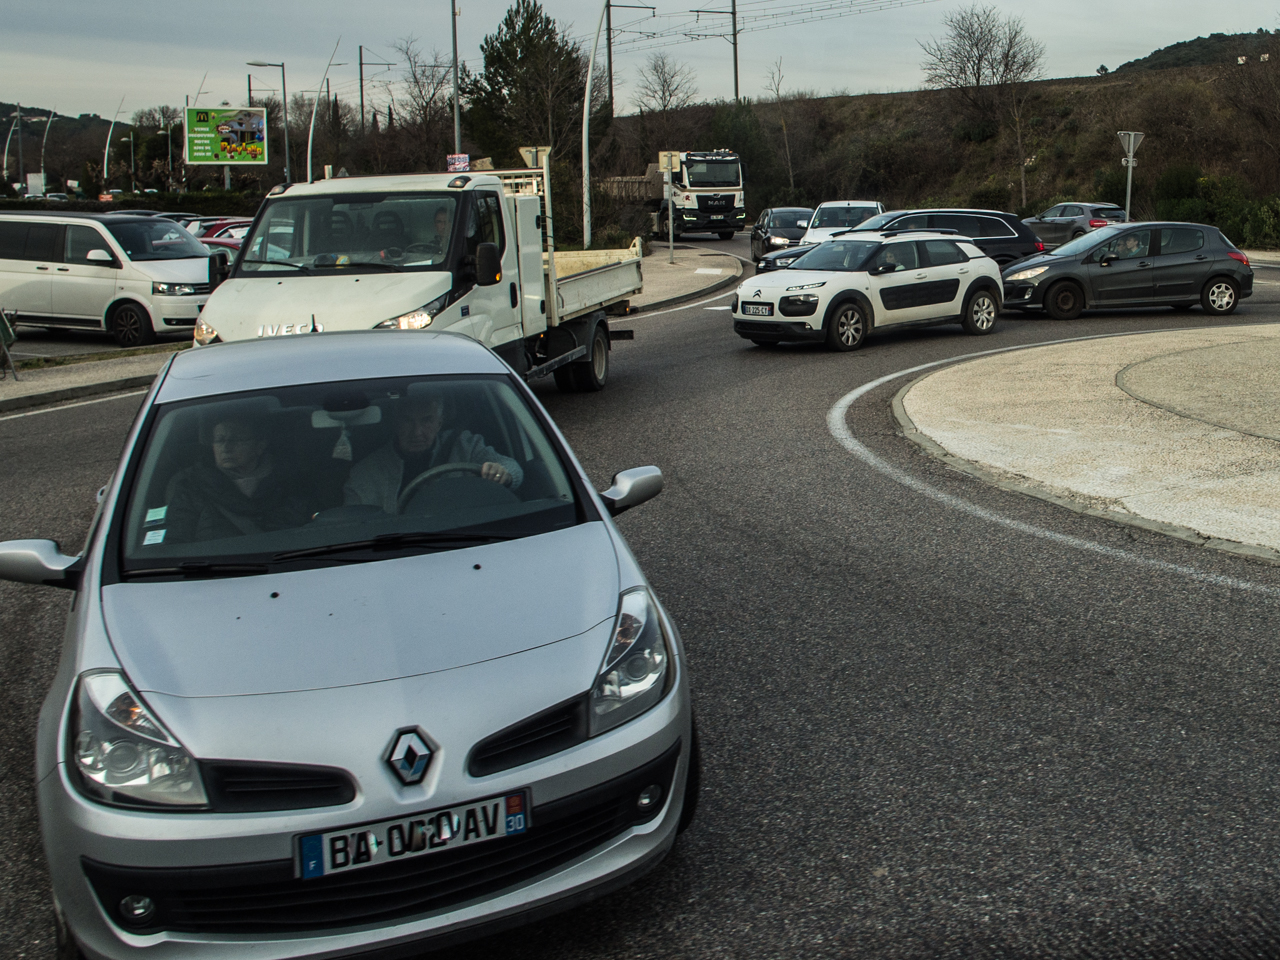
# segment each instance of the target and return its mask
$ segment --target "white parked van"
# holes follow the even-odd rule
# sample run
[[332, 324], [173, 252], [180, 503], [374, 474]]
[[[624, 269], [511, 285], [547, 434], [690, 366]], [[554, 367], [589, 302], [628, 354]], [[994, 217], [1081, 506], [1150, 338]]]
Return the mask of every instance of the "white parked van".
[[854, 228], [867, 219], [885, 211], [882, 203], [870, 201], [832, 201], [822, 203], [815, 209], [809, 221], [808, 227], [799, 244], [803, 246], [815, 244], [831, 238], [838, 233]]
[[0, 309], [17, 312], [17, 322], [41, 326], [107, 330], [123, 347], [153, 343], [159, 333], [180, 333], [189, 336], [209, 293], [209, 250], [182, 227], [164, 218], [110, 214], [0, 212]]

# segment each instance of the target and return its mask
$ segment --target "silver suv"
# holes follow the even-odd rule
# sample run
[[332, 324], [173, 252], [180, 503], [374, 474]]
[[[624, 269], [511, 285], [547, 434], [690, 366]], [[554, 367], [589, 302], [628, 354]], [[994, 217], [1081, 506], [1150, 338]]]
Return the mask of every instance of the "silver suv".
[[1050, 248], [1084, 235], [1092, 230], [1112, 224], [1128, 222], [1123, 208], [1113, 204], [1097, 203], [1092, 204], [1076, 203], [1065, 203], [1056, 205], [1036, 216], [1023, 221]]

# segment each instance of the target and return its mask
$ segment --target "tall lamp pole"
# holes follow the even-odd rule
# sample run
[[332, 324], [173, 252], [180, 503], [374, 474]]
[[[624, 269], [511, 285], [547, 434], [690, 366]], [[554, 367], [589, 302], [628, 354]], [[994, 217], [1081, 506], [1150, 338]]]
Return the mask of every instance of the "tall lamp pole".
[[134, 135], [132, 131], [128, 138], [121, 138], [120, 142], [130, 142], [130, 156], [131, 162], [130, 166], [131, 174], [131, 193], [136, 193], [136, 170], [134, 146]]
[[591, 244], [591, 204], [589, 158], [589, 129], [593, 72], [601, 32], [610, 0], [605, 0], [598, 22], [588, 67], [584, 96], [582, 132], [583, 208], [583, 249], [589, 249]]
[[451, 17], [453, 57], [453, 94], [455, 146], [455, 154], [461, 154], [460, 121], [459, 92], [459, 72], [457, 38], [457, 18], [459, 14], [455, 4], [454, 0], [449, 0]]
[[42, 139], [41, 151], [40, 170], [43, 179], [45, 168], [45, 145], [46, 147], [50, 127], [56, 112], [56, 107], [50, 112], [46, 126], [46, 130]]
[[261, 67], [277, 67], [281, 70], [282, 80], [282, 101], [285, 151], [284, 178], [286, 183], [291, 183], [291, 170], [289, 140], [289, 130], [287, 110], [287, 90], [285, 66], [284, 62], [274, 63], [259, 61], [250, 61], [245, 65]]

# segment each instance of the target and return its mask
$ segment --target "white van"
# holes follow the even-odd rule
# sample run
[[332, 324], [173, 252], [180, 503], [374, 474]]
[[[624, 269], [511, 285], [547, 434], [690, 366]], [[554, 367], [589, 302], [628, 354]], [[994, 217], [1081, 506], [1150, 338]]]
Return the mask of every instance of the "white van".
[[182, 227], [164, 218], [106, 214], [0, 212], [0, 309], [17, 312], [18, 323], [51, 327], [108, 330], [122, 346], [136, 346], [154, 342], [158, 333], [190, 334], [209, 293], [209, 250]]
[[800, 245], [809, 245], [819, 243], [830, 238], [839, 232], [851, 229], [871, 217], [884, 212], [884, 207], [882, 203], [871, 201], [831, 201], [819, 204], [811, 216], [807, 230], [800, 241]]

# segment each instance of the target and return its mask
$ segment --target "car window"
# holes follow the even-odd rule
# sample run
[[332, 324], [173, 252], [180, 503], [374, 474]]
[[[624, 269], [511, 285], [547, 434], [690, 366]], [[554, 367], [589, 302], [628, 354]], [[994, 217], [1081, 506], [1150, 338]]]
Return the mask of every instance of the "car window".
[[795, 229], [799, 228], [800, 223], [808, 218], [807, 214], [803, 211], [795, 210], [789, 211], [781, 211], [773, 214], [770, 221], [770, 227], [780, 229]]
[[24, 222], [0, 221], [0, 259], [22, 259], [29, 224]]
[[478, 224], [478, 232], [474, 233], [468, 230], [468, 242], [469, 252], [474, 254], [476, 246], [482, 242], [496, 243], [502, 253], [505, 249], [505, 243], [500, 202], [497, 195], [491, 192], [479, 191], [475, 194], [473, 221]]
[[1115, 207], [1096, 207], [1091, 210], [1091, 216], [1098, 218], [1102, 218], [1114, 221], [1122, 221], [1126, 218], [1123, 208]]
[[151, 261], [208, 257], [208, 251], [193, 235], [173, 221], [159, 218], [144, 220], [109, 222], [105, 225], [132, 261]]
[[1066, 217], [1078, 217], [1083, 215], [1083, 208], [1079, 206], [1070, 205], [1064, 207], [1061, 216]]
[[929, 215], [925, 214], [916, 214], [901, 217], [893, 221], [884, 229], [891, 230], [926, 229], [929, 227]]
[[919, 261], [915, 242], [900, 242], [887, 244], [877, 253], [873, 261], [873, 267], [893, 266], [895, 272], [918, 268]]
[[[149, 431], [127, 501], [122, 548], [126, 568], [169, 566], [186, 561], [289, 562], [279, 555], [304, 550], [324, 554], [331, 546], [383, 538], [383, 545], [401, 535], [451, 534], [456, 536], [514, 538], [548, 532], [578, 523], [577, 497], [560, 454], [522, 397], [504, 376], [361, 380], [296, 386], [161, 405], [149, 422]], [[382, 559], [389, 555], [385, 549], [367, 548], [357, 559]], [[440, 544], [420, 543], [421, 549], [441, 549]]]
[[937, 266], [965, 262], [969, 259], [955, 242], [947, 240], [926, 240], [924, 244], [925, 252], [930, 265]]
[[1003, 220], [988, 216], [976, 216], [977, 226], [977, 232], [972, 236], [989, 239], [1013, 237], [1018, 234]]
[[979, 227], [978, 218], [972, 215], [954, 214], [934, 214], [929, 217], [929, 227], [933, 229], [951, 229], [956, 231], [960, 236], [973, 237], [978, 235]]
[[58, 225], [33, 223], [28, 230], [23, 252], [23, 259], [41, 261], [54, 261], [58, 259], [57, 244], [59, 229]]
[[1196, 251], [1204, 247], [1204, 232], [1198, 229], [1188, 228], [1166, 228], [1161, 230], [1160, 248], [1161, 254], [1178, 254]]
[[88, 252], [95, 249], [110, 252], [110, 247], [106, 240], [97, 230], [91, 227], [78, 225], [69, 225], [66, 230], [65, 251], [65, 259], [66, 263], [91, 264], [97, 266], [110, 266], [110, 264], [101, 262], [92, 262], [87, 259]]
[[868, 240], [842, 240], [838, 239], [819, 244], [794, 260], [789, 269], [833, 271], [852, 271], [860, 269], [868, 258], [880, 245], [878, 241]]
[[814, 228], [826, 229], [839, 228], [854, 228], [876, 214], [876, 208], [869, 206], [859, 206], [835, 205], [833, 206], [821, 206], [815, 212], [811, 221], [810, 226]]
[[1043, 212], [1040, 216], [1043, 219], [1055, 218], [1062, 215], [1063, 205], [1057, 205]]
[[1134, 259], [1148, 256], [1150, 248], [1151, 230], [1141, 230], [1124, 233], [1098, 249], [1096, 256], [1098, 259], [1107, 254], [1113, 254], [1120, 259]]

